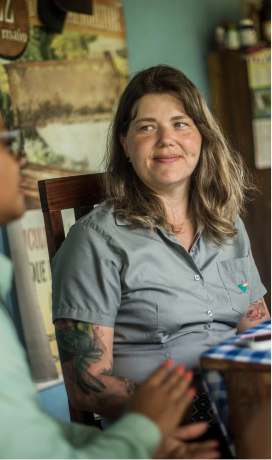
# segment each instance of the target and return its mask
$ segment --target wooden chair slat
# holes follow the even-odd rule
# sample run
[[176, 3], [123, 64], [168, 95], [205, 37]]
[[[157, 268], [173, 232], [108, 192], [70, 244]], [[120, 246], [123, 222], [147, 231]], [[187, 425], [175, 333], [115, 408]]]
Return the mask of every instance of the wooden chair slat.
[[47, 239], [47, 243], [49, 255], [50, 267], [53, 258], [57, 251], [54, 233], [52, 222], [52, 217], [50, 213], [48, 212], [43, 212], [43, 216], [44, 218], [46, 235]]
[[63, 223], [61, 212], [60, 210], [57, 211], [51, 211], [50, 215], [51, 215], [52, 230], [53, 230], [55, 246], [57, 252], [65, 238], [65, 235]]

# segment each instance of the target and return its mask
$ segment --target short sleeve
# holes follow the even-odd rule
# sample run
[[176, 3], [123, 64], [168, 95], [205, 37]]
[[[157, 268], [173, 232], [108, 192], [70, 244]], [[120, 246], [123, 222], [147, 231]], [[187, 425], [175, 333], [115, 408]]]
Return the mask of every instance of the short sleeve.
[[258, 300], [263, 297], [266, 293], [267, 291], [263, 284], [262, 284], [259, 273], [254, 260], [248, 235], [243, 222], [240, 220], [242, 224], [242, 226], [241, 230], [245, 239], [246, 239], [248, 245], [249, 251], [249, 255], [248, 253], [249, 258], [250, 272], [250, 284], [249, 282], [250, 295], [249, 300], [250, 304]]
[[83, 223], [77, 222], [70, 230], [64, 242], [53, 260], [52, 269], [52, 299], [53, 321], [59, 318], [68, 318], [91, 323], [114, 327], [117, 314], [120, 305], [121, 297], [120, 279], [118, 267], [119, 262], [108, 245], [106, 239], [98, 231]]

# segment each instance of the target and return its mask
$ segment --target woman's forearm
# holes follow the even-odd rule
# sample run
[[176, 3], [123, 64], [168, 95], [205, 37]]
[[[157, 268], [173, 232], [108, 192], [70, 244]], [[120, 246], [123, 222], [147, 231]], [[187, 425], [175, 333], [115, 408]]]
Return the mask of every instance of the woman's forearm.
[[113, 328], [89, 323], [84, 323], [69, 319], [60, 319], [55, 322], [57, 339], [65, 384], [69, 400], [73, 407], [78, 410], [85, 411], [89, 411], [109, 418], [116, 419], [122, 414], [124, 407], [130, 396], [139, 385], [127, 378], [113, 375], [113, 338], [114, 332]]
[[[63, 372], [65, 384], [69, 400], [73, 407], [78, 410], [93, 412], [111, 419], [116, 419], [120, 417], [129, 398], [132, 394], [140, 385], [130, 379], [113, 375], [109, 375], [109, 371], [97, 375], [93, 375], [89, 372], [83, 372], [81, 376], [77, 376], [77, 380], [75, 379], [72, 362], [67, 362], [63, 364]], [[88, 384], [89, 389], [86, 388]]]

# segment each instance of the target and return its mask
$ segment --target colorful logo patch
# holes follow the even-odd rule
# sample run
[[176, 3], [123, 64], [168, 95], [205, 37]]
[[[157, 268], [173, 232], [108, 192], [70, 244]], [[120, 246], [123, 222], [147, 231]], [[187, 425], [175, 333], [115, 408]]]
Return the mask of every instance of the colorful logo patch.
[[238, 286], [245, 294], [248, 284], [248, 283], [244, 283], [243, 285], [239, 284]]

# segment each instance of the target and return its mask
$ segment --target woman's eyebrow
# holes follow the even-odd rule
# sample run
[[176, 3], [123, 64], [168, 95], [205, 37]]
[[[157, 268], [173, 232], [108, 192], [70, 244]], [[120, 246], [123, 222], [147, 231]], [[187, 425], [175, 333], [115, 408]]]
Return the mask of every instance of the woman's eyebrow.
[[179, 116], [172, 117], [171, 120], [172, 121], [180, 119], [189, 118], [191, 118], [187, 115], [177, 115]]
[[146, 121], [151, 122], [155, 122], [157, 121], [156, 118], [142, 118], [138, 119], [135, 123], [135, 124], [141, 122]]
[[[148, 117], [150, 118], [141, 118], [136, 121], [135, 120], [135, 125], [136, 124], [140, 122], [155, 122], [158, 120], [155, 118]], [[189, 118], [189, 116], [187, 115], [177, 115], [179, 116], [172, 117], [171, 120], [172, 121], [180, 119]]]

